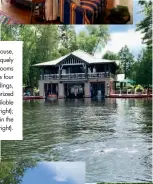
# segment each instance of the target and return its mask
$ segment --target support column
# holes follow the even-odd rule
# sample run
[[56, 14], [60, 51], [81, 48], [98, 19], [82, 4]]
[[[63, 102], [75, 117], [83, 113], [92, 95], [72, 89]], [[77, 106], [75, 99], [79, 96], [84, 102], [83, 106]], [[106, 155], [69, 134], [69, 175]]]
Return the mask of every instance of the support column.
[[44, 97], [45, 96], [44, 87], [44, 82], [43, 81], [39, 81], [39, 95]]
[[110, 94], [110, 80], [106, 79], [105, 82], [105, 96], [111, 95]]
[[58, 83], [58, 97], [59, 99], [63, 99], [65, 97], [64, 94], [64, 84], [62, 83]]
[[84, 93], [85, 91], [84, 97], [86, 98], [90, 98], [91, 97], [90, 90], [90, 83], [88, 82], [86, 83], [84, 83]]
[[113, 81], [110, 81], [110, 93], [109, 91], [110, 95], [113, 94]]

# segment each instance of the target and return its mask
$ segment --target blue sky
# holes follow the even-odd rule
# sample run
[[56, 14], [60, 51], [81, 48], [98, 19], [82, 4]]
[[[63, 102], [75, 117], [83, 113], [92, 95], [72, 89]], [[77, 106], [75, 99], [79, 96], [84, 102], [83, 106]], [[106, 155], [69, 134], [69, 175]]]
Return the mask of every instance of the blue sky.
[[28, 169], [25, 173], [21, 184], [84, 184], [85, 182], [85, 163], [83, 162], [41, 162], [37, 164], [37, 166], [31, 169]]
[[[103, 49], [102, 47], [100, 52], [97, 48], [97, 52], [94, 54], [98, 57], [102, 57], [106, 51], [111, 51], [115, 53], [118, 53], [121, 48], [126, 45], [128, 46], [130, 50], [136, 58], [138, 55], [138, 54], [144, 46], [142, 43], [142, 39], [140, 39], [144, 36], [140, 33], [142, 32], [135, 31], [136, 29], [136, 24], [140, 22], [144, 17], [142, 13], [137, 13], [140, 12], [142, 9], [143, 8], [139, 5], [137, 0], [133, 0], [133, 24], [119, 25], [109, 25], [109, 31], [111, 39]], [[75, 28], [77, 33], [78, 33], [83, 30], [85, 30], [85, 26], [81, 25], [76, 25]]]

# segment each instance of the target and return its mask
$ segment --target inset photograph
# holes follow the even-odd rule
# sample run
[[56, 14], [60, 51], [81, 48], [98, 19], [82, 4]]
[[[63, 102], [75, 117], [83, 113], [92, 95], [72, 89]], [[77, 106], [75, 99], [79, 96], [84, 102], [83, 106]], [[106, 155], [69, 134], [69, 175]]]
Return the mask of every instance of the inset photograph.
[[133, 24], [133, 0], [91, 0], [93, 1], [87, 0], [71, 0], [73, 1], [67, 0], [1, 0], [0, 5], [0, 23], [5, 24]]
[[85, 184], [85, 163], [83, 162], [40, 162], [36, 163], [32, 160], [28, 160], [28, 161], [23, 160], [22, 162], [16, 163], [1, 163], [0, 165], [3, 170], [0, 169], [0, 183], [10, 184], [13, 180], [13, 184]]

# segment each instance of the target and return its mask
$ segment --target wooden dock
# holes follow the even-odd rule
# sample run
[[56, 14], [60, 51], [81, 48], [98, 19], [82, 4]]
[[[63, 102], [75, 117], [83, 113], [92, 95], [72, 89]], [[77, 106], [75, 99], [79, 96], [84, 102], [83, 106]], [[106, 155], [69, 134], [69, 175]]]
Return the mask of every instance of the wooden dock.
[[23, 100], [31, 100], [40, 99], [44, 99], [44, 97], [42, 96], [23, 96]]
[[[152, 98], [152, 94], [149, 95], [145, 94], [112, 94], [104, 97], [109, 98]], [[23, 100], [29, 100], [42, 99], [46, 99], [42, 96], [25, 96], [24, 95]]]
[[149, 94], [112, 94], [108, 96], [105, 97], [110, 98], [151, 98], [152, 96], [152, 94], [148, 95]]

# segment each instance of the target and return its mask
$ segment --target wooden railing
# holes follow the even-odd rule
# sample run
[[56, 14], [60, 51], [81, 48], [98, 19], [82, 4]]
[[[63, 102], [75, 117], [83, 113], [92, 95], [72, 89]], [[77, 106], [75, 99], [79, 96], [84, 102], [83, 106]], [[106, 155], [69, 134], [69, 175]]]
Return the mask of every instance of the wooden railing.
[[91, 79], [106, 78], [110, 77], [114, 78], [115, 76], [113, 74], [106, 72], [107, 73], [103, 72], [98, 72], [100, 73], [88, 73], [87, 75], [84, 73], [78, 73], [64, 74], [58, 75], [60, 74], [48, 74], [42, 75], [40, 76], [40, 80], [70, 80], [74, 79], [72, 80], [77, 79], [88, 79], [86, 78]]
[[96, 78], [105, 78], [110, 77], [110, 73], [100, 72], [98, 73], [88, 73], [88, 77], [89, 79]]
[[62, 80], [67, 79], [85, 79], [86, 78], [85, 73], [72, 73], [70, 74], [61, 74], [61, 79], [64, 79]]

